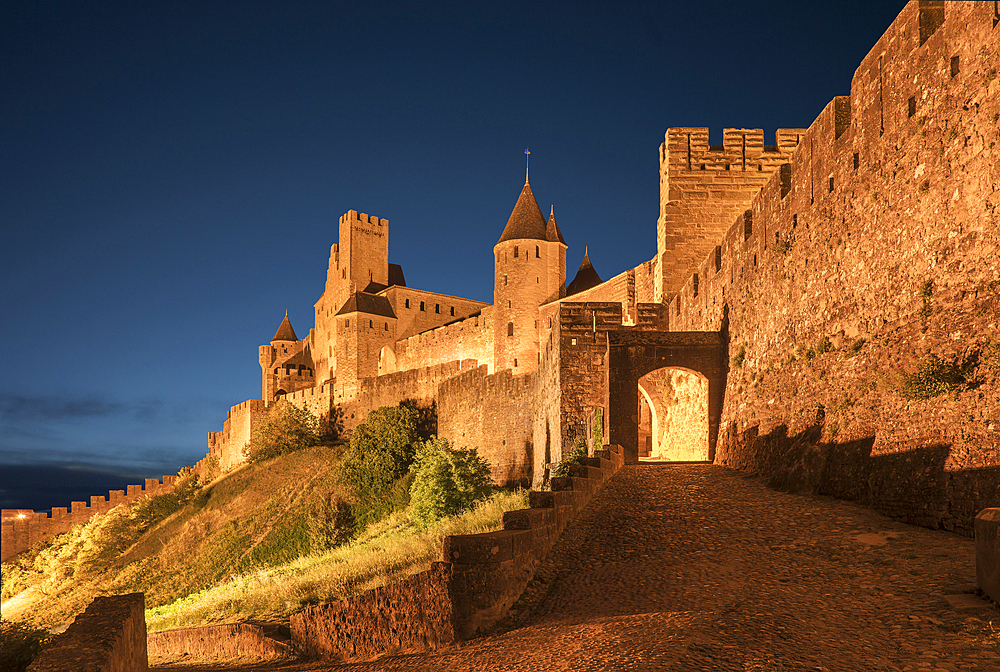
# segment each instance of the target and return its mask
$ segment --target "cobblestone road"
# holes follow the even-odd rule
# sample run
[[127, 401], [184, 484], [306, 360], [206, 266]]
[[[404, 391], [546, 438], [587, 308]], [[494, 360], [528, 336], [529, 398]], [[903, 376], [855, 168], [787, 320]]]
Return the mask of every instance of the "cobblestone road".
[[789, 670], [852, 671], [913, 670], [978, 670], [1000, 672], [1000, 609], [956, 604], [963, 600], [984, 606], [971, 595], [975, 587], [974, 545], [971, 539], [896, 523], [866, 509], [827, 498], [789, 495], [769, 490], [761, 481], [722, 467], [690, 464], [627, 466], [611, 481], [567, 530], [497, 634], [436, 653], [390, 657], [373, 662], [335, 666], [318, 662], [236, 669], [373, 671], [378, 670], [718, 670], [746, 672]]

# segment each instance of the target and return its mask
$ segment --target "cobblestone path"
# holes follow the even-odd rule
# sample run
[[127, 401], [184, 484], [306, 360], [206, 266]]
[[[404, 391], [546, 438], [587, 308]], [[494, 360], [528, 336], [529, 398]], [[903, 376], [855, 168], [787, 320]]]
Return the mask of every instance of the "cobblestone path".
[[1000, 670], [1000, 609], [952, 604], [963, 599], [975, 605], [974, 545], [971, 539], [896, 523], [871, 511], [829, 498], [790, 495], [769, 490], [761, 481], [723, 467], [687, 464], [627, 466], [611, 480], [564, 534], [513, 611], [493, 635], [438, 652], [390, 657], [371, 662], [345, 665], [311, 662], [251, 669], [375, 671], [380, 670], [718, 670], [746, 672], [769, 671]]

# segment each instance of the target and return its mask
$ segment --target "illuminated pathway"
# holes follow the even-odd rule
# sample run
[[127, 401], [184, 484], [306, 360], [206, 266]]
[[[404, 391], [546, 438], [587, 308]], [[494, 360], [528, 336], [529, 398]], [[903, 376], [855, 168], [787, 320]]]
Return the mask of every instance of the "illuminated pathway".
[[[974, 546], [971, 539], [896, 523], [871, 511], [832, 499], [779, 493], [737, 472], [713, 465], [627, 466], [608, 484], [563, 535], [499, 634], [435, 653], [391, 657], [368, 663], [337, 665], [317, 662], [241, 669], [328, 670], [610, 670], [715, 670], [754, 671], [787, 670], [871, 671], [892, 670], [1000, 670], [1000, 609], [954, 605], [945, 597], [971, 592], [975, 586]], [[984, 605], [968, 595], [950, 599]]]

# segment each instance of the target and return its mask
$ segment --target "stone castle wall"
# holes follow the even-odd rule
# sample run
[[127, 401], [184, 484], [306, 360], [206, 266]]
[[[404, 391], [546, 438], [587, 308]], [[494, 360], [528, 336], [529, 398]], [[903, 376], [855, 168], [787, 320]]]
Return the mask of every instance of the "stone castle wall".
[[510, 369], [489, 375], [487, 366], [480, 366], [442, 382], [438, 391], [438, 420], [439, 434], [459, 447], [477, 448], [479, 454], [490, 463], [494, 481], [499, 484], [530, 483], [537, 479], [534, 428], [535, 403], [537, 398], [536, 374], [514, 376]]
[[395, 363], [391, 370], [401, 371], [426, 367], [439, 362], [474, 360], [492, 368], [494, 343], [493, 307], [486, 307], [480, 314], [400, 340], [394, 346]]
[[231, 408], [227, 413], [227, 417], [220, 432], [209, 432], [208, 437], [209, 451], [207, 457], [218, 460], [221, 469], [228, 470], [245, 461], [242, 450], [246, 446], [250, 439], [254, 424], [267, 413], [265, 402], [261, 400], [247, 400]]
[[[835, 98], [800, 138], [787, 166], [781, 166], [698, 264], [669, 304], [671, 330], [717, 330], [728, 310], [731, 364], [723, 420], [728, 439], [719, 441], [719, 463], [772, 473], [789, 460], [783, 427], [794, 436], [822, 418], [825, 440], [837, 445], [826, 460], [824, 487], [830, 493], [869, 501], [900, 517], [933, 526], [968, 528], [977, 508], [1000, 502], [1000, 350], [996, 332], [1000, 324], [1000, 125], [1000, 28], [993, 25], [992, 3], [910, 3], [863, 61], [852, 79], [851, 95]], [[912, 399], [914, 386], [942, 384], [926, 364], [930, 356], [963, 370], [969, 385], [925, 399]]]
[[129, 485], [126, 490], [109, 491], [108, 497], [91, 495], [89, 502], [72, 502], [70, 507], [53, 507], [49, 513], [18, 509], [3, 509], [2, 514], [2, 555], [0, 561], [6, 561], [37, 543], [70, 530], [73, 526], [85, 524], [93, 515], [106, 513], [119, 504], [131, 504], [143, 498], [173, 492], [177, 475], [164, 475], [161, 480], [146, 478], [143, 485]]

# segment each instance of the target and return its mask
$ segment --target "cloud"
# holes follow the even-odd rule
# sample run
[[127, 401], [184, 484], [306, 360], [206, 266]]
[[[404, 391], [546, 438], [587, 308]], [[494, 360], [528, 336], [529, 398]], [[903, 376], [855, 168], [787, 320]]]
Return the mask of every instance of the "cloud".
[[0, 393], [0, 421], [19, 424], [38, 420], [53, 421], [96, 418], [106, 418], [114, 416], [130, 417], [143, 422], [153, 422], [163, 402], [157, 400], [149, 400], [142, 402], [125, 404], [93, 397], [66, 395], [54, 395], [30, 397], [5, 393]]

